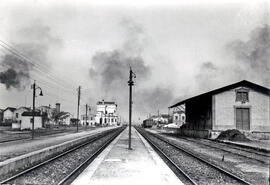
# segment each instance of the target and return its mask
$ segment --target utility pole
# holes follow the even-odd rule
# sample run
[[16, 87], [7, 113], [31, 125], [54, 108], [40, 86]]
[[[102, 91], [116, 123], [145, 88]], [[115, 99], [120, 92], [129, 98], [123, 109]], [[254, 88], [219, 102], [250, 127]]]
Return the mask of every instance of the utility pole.
[[87, 127], [87, 122], [88, 118], [87, 115], [88, 105], [86, 103], [86, 119], [85, 117], [86, 121], [86, 125]]
[[131, 150], [132, 150], [131, 145], [131, 128], [132, 112], [132, 86], [134, 85], [133, 78], [133, 77], [136, 78], [135, 72], [134, 74], [132, 70], [130, 66], [130, 72], [128, 84], [129, 86], [129, 145], [128, 149]]
[[78, 101], [77, 114], [77, 133], [78, 131], [79, 117], [79, 112], [80, 100], [81, 90], [81, 86], [79, 86], [78, 91]]
[[34, 139], [34, 120], [35, 114], [34, 116], [35, 112], [35, 100], [36, 94], [35, 96], [36, 85], [34, 80], [33, 89], [33, 105], [32, 120], [32, 139]]

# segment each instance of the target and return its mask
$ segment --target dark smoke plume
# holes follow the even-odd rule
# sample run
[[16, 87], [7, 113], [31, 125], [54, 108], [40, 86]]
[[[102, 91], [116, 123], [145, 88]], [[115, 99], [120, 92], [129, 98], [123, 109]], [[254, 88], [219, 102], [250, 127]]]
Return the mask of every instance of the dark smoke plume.
[[135, 108], [142, 114], [146, 115], [149, 113], [155, 113], [159, 110], [163, 110], [163, 112], [163, 113], [167, 113], [168, 112], [164, 112], [165, 110], [167, 111], [167, 107], [173, 103], [174, 97], [170, 88], [168, 87], [163, 87], [165, 88], [160, 87], [156, 87], [157, 88], [148, 88], [137, 92], [137, 94], [135, 94], [134, 101], [136, 106]]
[[5, 55], [2, 60], [2, 66], [7, 67], [6, 71], [0, 72], [0, 83], [5, 84], [6, 88], [9, 89], [12, 87], [17, 89], [21, 90], [25, 88], [25, 82], [26, 82], [30, 79], [29, 70], [33, 67], [25, 61], [13, 55]]
[[126, 86], [127, 84], [128, 77], [129, 71], [129, 67], [132, 66], [133, 71], [135, 71], [138, 77], [136, 80], [138, 82], [142, 81], [147, 77], [150, 72], [150, 68], [146, 66], [142, 58], [143, 57], [138, 56], [136, 57], [132, 57], [126, 56], [124, 52], [119, 50], [115, 50], [113, 51], [96, 53], [96, 54], [92, 59], [92, 68], [90, 68], [90, 76], [95, 79], [99, 79], [101, 84], [102, 84], [102, 89], [106, 92], [110, 93], [110, 91], [115, 89], [116, 88], [121, 88]]
[[270, 84], [270, 77], [269, 73], [270, 69], [270, 28], [267, 24], [261, 27], [258, 27], [251, 32], [249, 39], [245, 42], [240, 40], [236, 40], [226, 45], [227, 53], [229, 57], [229, 60], [235, 61], [237, 62], [226, 61], [228, 66], [218, 66], [211, 62], [205, 62], [200, 66], [200, 70], [196, 76], [196, 81], [200, 91], [203, 92], [225, 85], [239, 81], [243, 80], [247, 80], [264, 85], [269, 88]]
[[[30, 81], [31, 72], [33, 72], [34, 66], [47, 73], [50, 69], [50, 63], [48, 62], [48, 58], [49, 50], [55, 47], [59, 47], [62, 41], [52, 35], [49, 27], [44, 25], [41, 20], [37, 20], [20, 28], [16, 31], [10, 45], [31, 60], [26, 61], [25, 59], [21, 58], [10, 53], [5, 55], [0, 58], [0, 63], [4, 70], [0, 72], [0, 83], [4, 84], [8, 90], [12, 87], [18, 90], [24, 90], [27, 84], [28, 86]], [[38, 75], [43, 75], [42, 73]]]
[[259, 27], [255, 29], [251, 32], [249, 40], [245, 42], [239, 40], [233, 42], [228, 45], [229, 49], [234, 55], [234, 56], [239, 62], [241, 66], [241, 70], [237, 69], [235, 71], [239, 73], [242, 77], [247, 78], [251, 76], [266, 85], [270, 85], [270, 78], [269, 74], [270, 68], [270, 29], [269, 25], [264, 25], [263, 27]]
[[97, 52], [92, 58], [92, 64], [89, 70], [90, 77], [96, 84], [100, 84], [97, 91], [98, 91], [100, 96], [105, 99], [112, 99], [117, 101], [122, 113], [127, 118], [128, 102], [128, 86], [127, 82], [129, 77], [129, 68], [131, 66], [137, 77], [135, 80], [134, 93], [134, 111], [137, 116], [142, 113], [146, 114], [157, 111], [157, 109], [165, 109], [166, 111], [172, 97], [172, 93], [166, 87], [162, 88], [157, 88], [151, 84], [151, 87], [144, 85], [150, 82], [151, 72], [151, 68], [146, 63], [143, 57], [144, 46], [146, 43], [145, 35], [142, 28], [131, 20], [129, 19], [125, 19], [120, 22], [120, 26], [124, 28], [124, 33], [125, 41], [122, 46], [123, 47], [109, 51]]

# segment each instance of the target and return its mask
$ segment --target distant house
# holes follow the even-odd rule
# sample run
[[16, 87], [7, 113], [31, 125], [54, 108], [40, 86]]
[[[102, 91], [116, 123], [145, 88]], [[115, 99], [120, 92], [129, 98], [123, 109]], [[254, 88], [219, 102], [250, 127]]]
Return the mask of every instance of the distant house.
[[2, 124], [3, 120], [3, 113], [4, 109], [0, 109], [0, 126]]
[[203, 94], [181, 101], [168, 108], [173, 108], [185, 104], [186, 124], [184, 125], [182, 134], [208, 138], [209, 137], [215, 138], [221, 131], [229, 129], [237, 129], [244, 133], [246, 132], [250, 133], [257, 132], [268, 134], [270, 135], [270, 89], [248, 81], [244, 80]]
[[87, 116], [87, 118], [85, 114], [83, 115], [81, 115], [82, 125], [87, 126], [94, 126], [95, 124], [95, 114], [89, 113]]
[[68, 112], [60, 112], [57, 116], [59, 126], [60, 125], [70, 125], [71, 124], [70, 119], [71, 119], [73, 115]]
[[172, 118], [173, 116], [173, 123], [174, 123], [178, 126], [180, 127], [181, 126], [185, 123], [185, 112], [181, 110], [177, 110], [173, 111]]
[[48, 120], [51, 120], [53, 116], [53, 114], [56, 110], [56, 108], [51, 108], [50, 106], [46, 106], [42, 105], [44, 106], [40, 106], [35, 109], [42, 111], [41, 112], [41, 113], [45, 113], [43, 112], [47, 113], [48, 117]]
[[7, 107], [3, 112], [3, 124], [8, 125], [12, 126], [11, 125], [14, 120], [14, 111], [17, 109], [12, 107]]
[[170, 115], [166, 114], [162, 114], [157, 116], [155, 115], [150, 118], [153, 120], [154, 124], [168, 124], [171, 118]]

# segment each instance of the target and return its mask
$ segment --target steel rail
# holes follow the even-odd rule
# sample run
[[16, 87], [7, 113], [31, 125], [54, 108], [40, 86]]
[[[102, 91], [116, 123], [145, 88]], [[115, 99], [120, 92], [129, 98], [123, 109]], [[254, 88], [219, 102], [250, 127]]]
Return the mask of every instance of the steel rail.
[[[107, 135], [108, 133], [117, 132], [118, 129], [113, 129], [111, 130], [102, 132], [92, 136], [94, 137], [92, 138], [86, 142], [85, 142], [62, 153], [46, 160], [38, 164], [24, 170], [19, 173], [12, 176], [0, 182], [0, 184], [9, 184], [8, 182], [13, 180], [19, 177], [36, 169], [55, 160], [68, 154], [84, 146], [94, 142], [99, 139]], [[123, 128], [119, 129], [122, 130]]]
[[161, 154], [162, 154], [162, 156], [172, 164], [174, 168], [176, 168], [178, 172], [184, 176], [184, 178], [192, 184], [195, 185], [197, 185], [197, 183], [186, 173], [167, 155], [155, 144], [150, 140], [148, 136], [144, 133], [143, 132], [142, 130], [135, 127], [138, 132], [148, 141], [153, 148]]
[[[122, 129], [117, 131], [116, 132], [110, 139], [109, 139], [103, 144], [91, 155], [82, 163], [75, 169], [65, 177], [57, 184], [59, 185], [70, 184], [70, 182], [69, 182], [72, 177], [75, 176], [77, 177], [79, 175], [78, 172], [85, 169], [85, 166], [87, 166], [104, 150], [119, 134], [124, 130]], [[73, 180], [72, 178], [71, 183]]]
[[[177, 145], [166, 140], [160, 136], [153, 133], [147, 132], [147, 134], [148, 134], [158, 139], [159, 139], [169, 145], [189, 155], [210, 166], [216, 169], [222, 173], [225, 174], [230, 177], [236, 180], [241, 183], [248, 185], [250, 185], [252, 184], [248, 182], [240, 177], [239, 177], [224, 169], [206, 160], [201, 157], [196, 155], [189, 151]], [[144, 132], [146, 132], [145, 130]]]
[[[269, 162], [258, 159], [244, 155], [243, 154], [231, 151], [230, 150], [230, 149], [239, 150], [239, 148], [233, 147], [229, 146], [231, 145], [225, 144], [225, 148], [226, 147], [228, 148], [226, 149], [216, 146], [219, 144], [217, 143], [204, 143], [204, 141], [196, 141], [185, 138], [181, 138], [181, 139], [185, 139], [184, 140], [198, 144], [199, 144], [212, 148], [220, 150], [225, 152], [230, 153], [234, 155], [236, 155], [249, 159], [260, 162], [260, 163], [269, 164]], [[269, 158], [269, 156], [267, 155], [256, 153], [255, 154], [261, 157], [265, 157]], [[248, 152], [246, 153], [254, 154], [250, 151], [246, 150], [241, 150], [244, 152]]]

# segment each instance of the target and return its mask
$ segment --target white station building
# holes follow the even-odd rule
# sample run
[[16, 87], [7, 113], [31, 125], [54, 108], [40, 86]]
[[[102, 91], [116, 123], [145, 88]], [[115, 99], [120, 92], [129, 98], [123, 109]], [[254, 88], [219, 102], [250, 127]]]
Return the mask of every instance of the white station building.
[[96, 114], [95, 119], [96, 124], [102, 126], [113, 126], [117, 125], [118, 120], [117, 109], [117, 105], [115, 102], [111, 102], [102, 100], [102, 101], [97, 102], [97, 110]]

